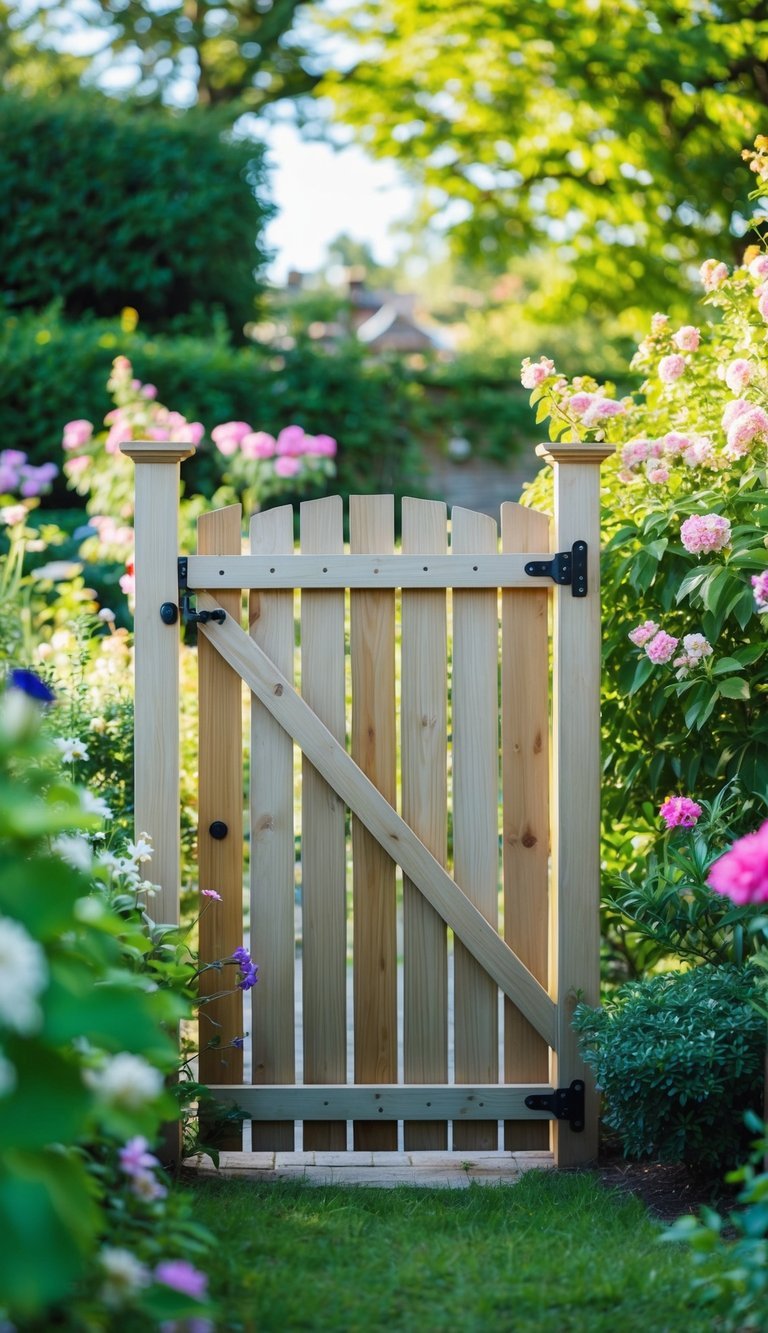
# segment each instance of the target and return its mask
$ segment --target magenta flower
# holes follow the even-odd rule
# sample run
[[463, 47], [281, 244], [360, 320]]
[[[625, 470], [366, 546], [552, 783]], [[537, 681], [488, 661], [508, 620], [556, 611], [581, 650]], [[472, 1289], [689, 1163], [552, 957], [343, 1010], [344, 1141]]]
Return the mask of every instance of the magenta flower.
[[181, 1259], [163, 1261], [157, 1265], [154, 1271], [154, 1276], [156, 1281], [174, 1290], [198, 1300], [204, 1300], [207, 1291], [208, 1279], [206, 1274], [196, 1269], [185, 1260]]
[[714, 891], [729, 897], [738, 905], [768, 902], [768, 820], [756, 831], [746, 835], [734, 843], [731, 848], [711, 866], [707, 882]]
[[286, 456], [295, 458], [306, 452], [305, 445], [306, 435], [304, 429], [300, 426], [293, 424], [282, 429], [277, 437], [276, 444], [276, 453], [281, 456]]
[[696, 802], [687, 797], [679, 796], [670, 796], [661, 804], [659, 812], [660, 816], [665, 822], [668, 829], [680, 826], [685, 827], [694, 827], [702, 813], [702, 807]]
[[646, 644], [645, 649], [647, 655], [654, 664], [665, 664], [671, 659], [677, 647], [679, 640], [663, 631], [659, 631], [650, 642]]
[[320, 434], [310, 438], [311, 446], [310, 452], [314, 455], [322, 457], [335, 457], [337, 450], [337, 442], [335, 438], [325, 434]]
[[681, 527], [681, 540], [686, 550], [692, 554], [717, 551], [728, 545], [731, 537], [731, 525], [728, 519], [715, 514], [694, 515], [685, 520]]
[[243, 456], [249, 459], [267, 459], [273, 457], [276, 451], [276, 442], [273, 436], [263, 431], [249, 433], [242, 438], [240, 446]]

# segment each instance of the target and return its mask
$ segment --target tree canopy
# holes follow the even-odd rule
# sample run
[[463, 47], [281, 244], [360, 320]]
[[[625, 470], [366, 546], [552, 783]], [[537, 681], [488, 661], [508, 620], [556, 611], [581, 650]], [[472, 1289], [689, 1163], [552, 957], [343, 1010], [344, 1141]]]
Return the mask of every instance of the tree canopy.
[[319, 89], [334, 99], [337, 114], [375, 156], [398, 158], [423, 186], [422, 215], [448, 229], [455, 250], [501, 273], [513, 256], [555, 245], [567, 278], [549, 294], [553, 301], [569, 302], [568, 314], [670, 304], [670, 296], [690, 288], [692, 267], [711, 253], [739, 255], [749, 209], [750, 180], [738, 154], [768, 122], [768, 4], [763, 0], [566, 0], [348, 0], [328, 18], [333, 29], [359, 45], [360, 57], [347, 71], [328, 73]]
[[140, 100], [178, 105], [231, 106], [235, 112], [259, 111], [266, 103], [310, 93], [318, 77], [292, 30], [298, 13], [314, 0], [161, 0], [30, 0], [23, 6], [0, 3], [0, 18], [5, 18], [4, 53], [0, 53], [0, 74], [4, 87], [31, 86], [33, 92], [62, 77], [82, 74], [86, 81]]

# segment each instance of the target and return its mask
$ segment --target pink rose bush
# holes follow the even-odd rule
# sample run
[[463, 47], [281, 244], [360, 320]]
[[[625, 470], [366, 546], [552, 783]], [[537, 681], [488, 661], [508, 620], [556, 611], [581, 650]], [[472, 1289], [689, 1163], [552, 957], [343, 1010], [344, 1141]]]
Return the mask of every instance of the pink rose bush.
[[232, 421], [214, 427], [211, 433], [212, 442], [226, 462], [222, 476], [223, 487], [214, 497], [214, 506], [226, 502], [226, 492], [232, 492], [242, 499], [246, 509], [255, 512], [261, 502], [282, 490], [324, 485], [335, 474], [336, 439], [326, 434], [312, 435], [297, 423], [286, 426], [275, 436], [263, 430], [254, 430], [248, 422]]
[[738, 905], [768, 903], [768, 820], [757, 831], [749, 833], [736, 841], [729, 850], [714, 863], [710, 869], [708, 880], [710, 887], [717, 893], [725, 895]]

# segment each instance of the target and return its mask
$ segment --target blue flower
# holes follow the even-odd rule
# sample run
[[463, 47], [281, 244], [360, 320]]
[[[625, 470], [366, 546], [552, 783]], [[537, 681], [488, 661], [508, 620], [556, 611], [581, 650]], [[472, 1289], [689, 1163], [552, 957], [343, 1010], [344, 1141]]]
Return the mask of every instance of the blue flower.
[[54, 701], [56, 696], [52, 689], [32, 670], [18, 668], [11, 671], [7, 681], [7, 687], [19, 690], [32, 699], [43, 704], [48, 704]]

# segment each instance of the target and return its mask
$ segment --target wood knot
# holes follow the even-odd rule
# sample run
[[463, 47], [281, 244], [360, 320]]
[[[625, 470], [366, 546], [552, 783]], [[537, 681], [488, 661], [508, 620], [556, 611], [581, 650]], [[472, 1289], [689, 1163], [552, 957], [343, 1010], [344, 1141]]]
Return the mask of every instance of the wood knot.
[[522, 844], [525, 848], [530, 848], [536, 845], [537, 839], [535, 835], [530, 830], [526, 830], [522, 836], [521, 840]]
[[537, 754], [541, 753], [543, 746], [541, 732], [537, 730], [533, 744], [533, 753]]
[[274, 694], [277, 696], [281, 696], [284, 692], [282, 684], [278, 683], [274, 688]]

